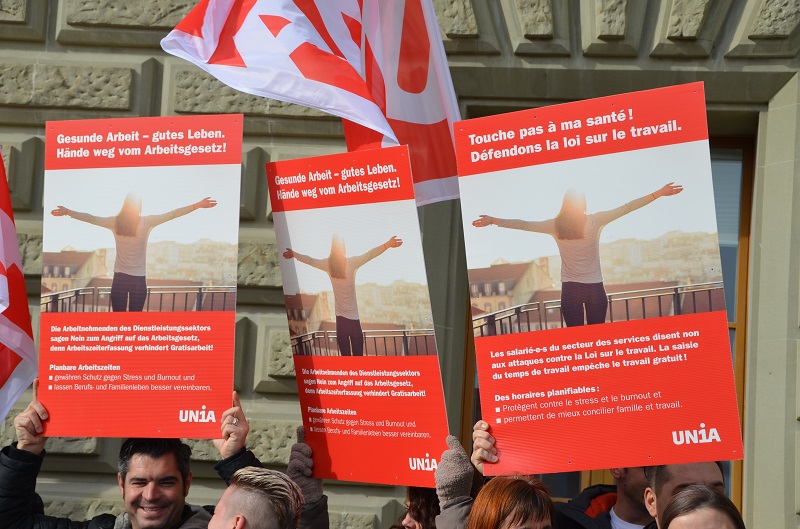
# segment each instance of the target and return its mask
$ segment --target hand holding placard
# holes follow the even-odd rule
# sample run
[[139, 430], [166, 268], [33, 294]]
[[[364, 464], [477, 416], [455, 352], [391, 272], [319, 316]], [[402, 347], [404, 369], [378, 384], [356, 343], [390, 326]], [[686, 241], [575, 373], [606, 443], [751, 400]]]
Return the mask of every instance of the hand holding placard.
[[466, 454], [457, 437], [449, 435], [446, 440], [449, 448], [443, 452], [435, 473], [436, 487], [441, 509], [443, 510], [455, 502], [460, 498], [469, 497], [473, 479], [473, 468]]
[[249, 426], [239, 400], [238, 393], [234, 390], [232, 399], [233, 401], [233, 407], [223, 412], [220, 422], [222, 433], [222, 438], [213, 440], [214, 445], [219, 452], [222, 459], [225, 459], [239, 452], [245, 445], [247, 436], [249, 432]]
[[300, 488], [303, 494], [305, 504], [314, 504], [323, 497], [322, 479], [312, 478], [313, 468], [312, 450], [309, 445], [305, 443], [305, 431], [303, 426], [297, 427], [297, 442], [292, 446], [289, 461], [287, 468], [287, 474]]
[[44, 406], [38, 401], [38, 389], [39, 383], [38, 378], [33, 381], [33, 396], [31, 401], [24, 411], [15, 417], [14, 424], [17, 440], [17, 448], [23, 450], [29, 451], [38, 455], [43, 452], [45, 443], [47, 438], [41, 435], [43, 431], [43, 427], [42, 423], [48, 419], [48, 413]]
[[495, 441], [494, 437], [488, 431], [490, 427], [487, 422], [480, 420], [474, 425], [472, 434], [473, 442], [473, 452], [471, 456], [471, 462], [478, 470], [482, 475], [484, 472], [484, 462], [494, 463], [498, 461], [497, 450], [494, 445]]

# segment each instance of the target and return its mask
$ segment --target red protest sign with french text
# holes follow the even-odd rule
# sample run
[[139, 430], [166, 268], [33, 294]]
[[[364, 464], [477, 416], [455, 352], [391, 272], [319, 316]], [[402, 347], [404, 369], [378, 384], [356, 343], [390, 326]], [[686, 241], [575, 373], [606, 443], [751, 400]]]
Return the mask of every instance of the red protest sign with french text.
[[242, 115], [223, 116], [169, 117], [52, 122], [47, 123], [40, 348], [40, 398], [51, 416], [45, 425], [47, 436], [152, 437], [218, 438], [222, 412], [229, 408], [232, 386]]
[[483, 419], [489, 422], [501, 459], [485, 468], [488, 474], [539, 473], [742, 458], [742, 442], [734, 384], [715, 216], [702, 84], [698, 83], [584, 101], [456, 123], [462, 208]]

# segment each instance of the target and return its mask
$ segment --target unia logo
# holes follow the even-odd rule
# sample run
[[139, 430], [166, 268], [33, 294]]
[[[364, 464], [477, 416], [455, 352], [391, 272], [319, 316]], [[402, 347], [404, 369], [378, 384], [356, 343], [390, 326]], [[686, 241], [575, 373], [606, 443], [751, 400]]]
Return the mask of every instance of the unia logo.
[[409, 467], [411, 470], [430, 471], [435, 471], [437, 467], [437, 463], [436, 459], [431, 459], [427, 452], [424, 458], [409, 458]]
[[721, 439], [716, 428], [711, 428], [707, 430], [705, 424], [701, 422], [700, 429], [688, 430], [672, 431], [672, 440], [675, 445], [692, 444], [702, 443], [721, 442]]
[[213, 410], [206, 411], [206, 407], [204, 404], [200, 410], [180, 410], [179, 415], [180, 422], [202, 422], [206, 423], [211, 422], [216, 422], [215, 413]]

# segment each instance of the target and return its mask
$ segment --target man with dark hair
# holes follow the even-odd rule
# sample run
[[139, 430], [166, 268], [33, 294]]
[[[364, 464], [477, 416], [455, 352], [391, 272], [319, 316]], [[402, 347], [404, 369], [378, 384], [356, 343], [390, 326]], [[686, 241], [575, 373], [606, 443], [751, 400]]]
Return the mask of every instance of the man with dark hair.
[[556, 501], [556, 514], [554, 526], [559, 529], [631, 529], [644, 527], [651, 519], [643, 500], [647, 483], [643, 467], [629, 467], [625, 468], [610, 468], [609, 470], [617, 485], [597, 485], [586, 488], [576, 497], [565, 503]]
[[190, 472], [191, 449], [187, 444], [183, 443], [176, 439], [150, 438], [130, 438], [124, 441], [120, 449], [118, 460], [118, 472], [124, 480], [130, 466], [130, 462], [134, 455], [139, 454], [148, 455], [150, 458], [157, 459], [167, 454], [172, 453], [175, 457], [179, 472], [184, 481], [188, 479]]
[[191, 482], [190, 460], [191, 450], [189, 446], [176, 439], [128, 439], [122, 444], [118, 462], [118, 480], [126, 511], [119, 519], [123, 527], [129, 524], [134, 529], [157, 529], [201, 527], [208, 523], [210, 515], [207, 509], [199, 509], [185, 504], [184, 499], [188, 493]]
[[299, 487], [285, 474], [272, 470], [254, 467], [246, 467], [235, 472], [228, 487], [217, 505], [214, 515], [209, 523], [208, 529], [295, 529], [301, 516], [303, 501], [302, 493]]
[[[35, 492], [36, 482], [44, 457], [45, 437], [41, 435], [48, 413], [37, 397], [38, 383], [36, 379], [31, 404], [13, 420], [18, 442], [0, 450], [0, 529], [206, 529], [215, 509], [190, 505], [185, 502], [192, 479], [189, 463], [192, 449], [178, 439], [128, 439], [122, 444], [118, 465], [118, 482], [126, 510], [121, 515], [101, 514], [87, 521], [73, 521], [44, 515], [42, 501]], [[252, 453], [244, 448], [249, 425], [245, 419], [238, 397], [234, 391], [233, 407], [225, 411], [220, 418], [222, 437], [213, 441], [223, 460], [213, 467], [226, 482], [241, 468], [262, 465]], [[310, 478], [312, 462], [310, 457], [297, 460], [304, 473], [304, 485], [316, 499], [316, 503], [302, 506], [306, 528], [328, 527], [327, 504], [321, 490], [321, 481]], [[318, 494], [311, 493], [318, 487]], [[293, 450], [292, 457], [297, 459]]]
[[698, 463], [677, 464], [645, 467], [645, 472], [648, 479], [648, 484], [644, 494], [645, 504], [651, 516], [656, 519], [646, 528], [651, 529], [659, 527], [661, 517], [666, 506], [670, 499], [677, 493], [690, 485], [701, 484], [725, 493], [724, 477], [722, 467], [719, 462], [702, 462]]

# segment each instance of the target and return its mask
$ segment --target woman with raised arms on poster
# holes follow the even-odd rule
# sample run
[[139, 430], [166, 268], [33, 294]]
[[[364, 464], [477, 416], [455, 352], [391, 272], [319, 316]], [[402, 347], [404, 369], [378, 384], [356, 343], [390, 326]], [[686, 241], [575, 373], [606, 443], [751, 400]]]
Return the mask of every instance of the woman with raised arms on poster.
[[561, 279], [562, 285], [561, 310], [567, 327], [596, 324], [605, 322], [608, 300], [604, 286], [600, 263], [599, 242], [601, 231], [605, 225], [652, 202], [661, 197], [672, 196], [681, 192], [684, 188], [671, 182], [654, 192], [610, 210], [587, 215], [585, 194], [572, 188], [565, 193], [560, 211], [555, 218], [542, 221], [528, 221], [513, 219], [505, 219], [482, 215], [471, 223], [476, 227], [495, 226], [547, 234], [555, 238], [561, 258]]
[[160, 214], [142, 216], [142, 199], [133, 193], [129, 193], [125, 198], [121, 209], [117, 215], [109, 217], [100, 217], [59, 206], [50, 212], [54, 216], [68, 216], [74, 219], [111, 230], [116, 244], [116, 256], [111, 291], [112, 310], [116, 312], [142, 312], [147, 295], [146, 272], [146, 252], [149, 235], [152, 229], [163, 223], [188, 214], [200, 208], [211, 208], [217, 205], [216, 201], [207, 197], [195, 203]]
[[363, 333], [358, 312], [355, 283], [355, 274], [360, 267], [383, 253], [390, 248], [396, 248], [402, 245], [403, 241], [393, 235], [388, 241], [359, 256], [347, 258], [344, 240], [339, 235], [333, 235], [330, 253], [327, 258], [321, 259], [313, 258], [299, 253], [289, 248], [282, 254], [285, 259], [294, 259], [327, 273], [331, 282], [334, 296], [337, 341], [341, 356], [363, 356]]

